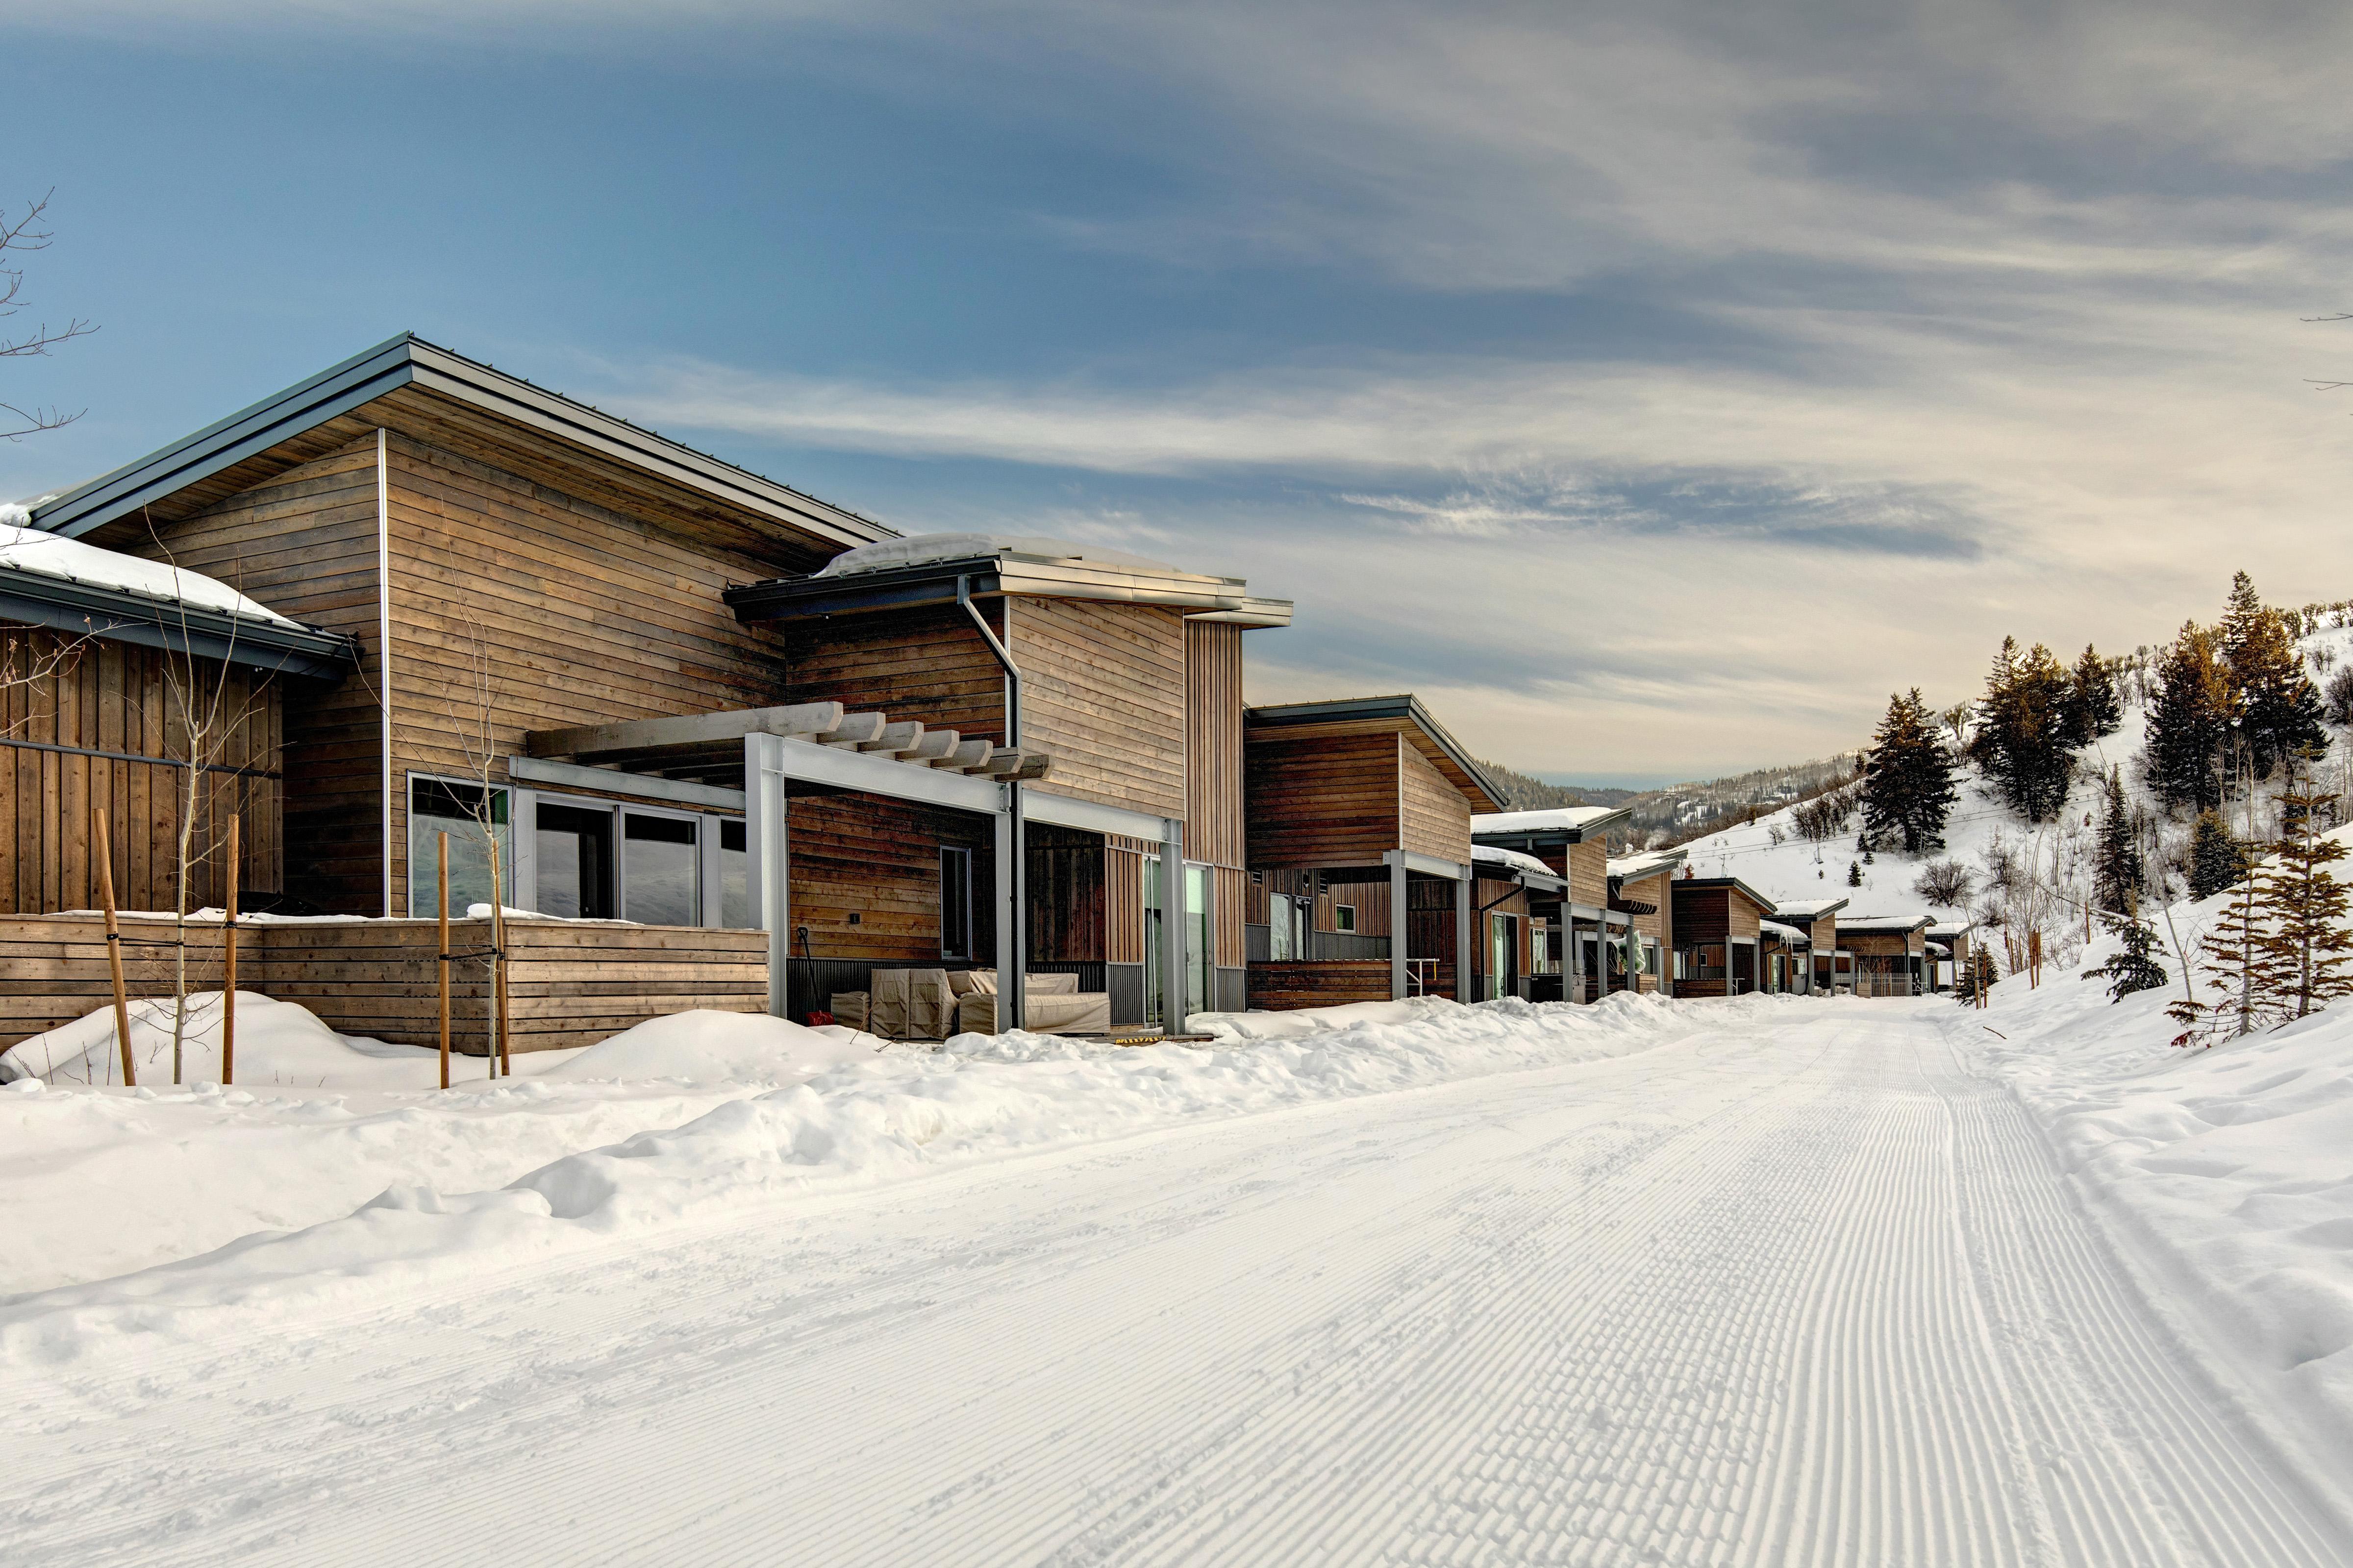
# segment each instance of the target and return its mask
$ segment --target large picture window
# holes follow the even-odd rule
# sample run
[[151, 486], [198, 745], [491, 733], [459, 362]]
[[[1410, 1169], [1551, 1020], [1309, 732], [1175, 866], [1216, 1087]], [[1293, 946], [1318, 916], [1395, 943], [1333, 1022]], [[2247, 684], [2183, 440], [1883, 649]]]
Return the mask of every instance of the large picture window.
[[437, 856], [438, 835], [448, 835], [449, 902], [451, 915], [462, 918], [470, 904], [488, 904], [492, 898], [491, 853], [500, 856], [502, 874], [508, 865], [510, 793], [495, 786], [486, 793], [480, 786], [417, 777], [411, 780], [408, 819], [409, 914], [417, 918], [433, 918], [438, 912]]

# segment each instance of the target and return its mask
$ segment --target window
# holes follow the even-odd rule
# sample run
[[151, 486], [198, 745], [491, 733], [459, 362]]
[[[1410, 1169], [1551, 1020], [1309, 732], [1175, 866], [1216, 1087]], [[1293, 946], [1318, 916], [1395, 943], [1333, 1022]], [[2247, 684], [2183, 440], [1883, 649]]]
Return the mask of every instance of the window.
[[480, 786], [411, 776], [408, 819], [409, 914], [417, 918], [433, 918], [438, 912], [437, 852], [438, 834], [448, 834], [449, 910], [453, 916], [463, 917], [469, 906], [492, 900], [491, 844], [485, 841], [485, 831], [494, 842], [501, 864], [501, 891], [511, 907], [515, 901], [512, 890], [503, 885], [510, 845], [509, 793], [501, 787], [490, 789], [485, 812], [485, 793]]
[[698, 818], [627, 810], [623, 811], [622, 915], [629, 921], [649, 924], [691, 926], [702, 924]]
[[942, 959], [969, 961], [974, 959], [973, 942], [971, 851], [966, 848], [944, 847], [940, 850], [941, 868], [940, 895], [941, 903], [940, 948]]
[[612, 831], [613, 811], [542, 802], [534, 812], [534, 847], [537, 859], [535, 908], [541, 912], [565, 918], [611, 918], [615, 913]]
[[1354, 905], [1340, 904], [1334, 907], [1335, 930], [1343, 932], [1353, 932], [1357, 930], [1356, 909]]
[[753, 929], [757, 923], [751, 899], [746, 824], [741, 819], [721, 819], [719, 826], [720, 925], [732, 929]]

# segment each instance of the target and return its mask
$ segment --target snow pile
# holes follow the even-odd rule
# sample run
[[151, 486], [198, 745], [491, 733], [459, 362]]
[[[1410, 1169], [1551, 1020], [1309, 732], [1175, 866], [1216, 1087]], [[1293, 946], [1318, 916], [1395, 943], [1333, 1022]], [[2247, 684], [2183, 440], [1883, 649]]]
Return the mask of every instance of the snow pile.
[[1556, 875], [1540, 858], [1522, 851], [1474, 844], [1472, 853], [1474, 861], [1505, 866], [1518, 871], [1531, 872], [1548, 877]]
[[1448, 997], [1427, 996], [1278, 1012], [1201, 1013], [1187, 1015], [1187, 1027], [1231, 1042], [1293, 1040], [1362, 1026], [1413, 1024], [1460, 1005]]
[[[2153, 1272], [2156, 1290], [2208, 1318], [2216, 1342], [2237, 1347], [2250, 1373], [2268, 1379], [2353, 1440], [2353, 1004], [2207, 1049], [2169, 1047], [2178, 1029], [2163, 1010], [2183, 994], [2176, 963], [2170, 985], [2109, 1002], [2103, 982], [2053, 971], [2036, 990], [2017, 977], [1995, 986], [1986, 1010], [1951, 1008], [1944, 1027], [1968, 1055], [2004, 1080], [2047, 1131], [2061, 1158], [2124, 1242]], [[2172, 924], [2190, 952], [2229, 897], [2175, 906]], [[2105, 962], [2116, 944], [2103, 936], [2085, 953], [2086, 967]]]
[[839, 1029], [818, 1030], [765, 1015], [698, 1009], [646, 1021], [578, 1053], [542, 1076], [549, 1079], [676, 1080], [702, 1083], [778, 1083], [803, 1079], [836, 1068], [871, 1058], [881, 1043], [877, 1037]]
[[1009, 555], [1026, 556], [1047, 561], [1081, 561], [1098, 565], [1163, 574], [1178, 574], [1178, 569], [1164, 563], [1100, 547], [1039, 536], [998, 535], [976, 532], [946, 532], [899, 538], [857, 547], [830, 559], [815, 575], [820, 577], [840, 577], [938, 562]]
[[1522, 810], [1503, 813], [1473, 815], [1471, 824], [1473, 834], [1581, 829], [1602, 819], [1622, 815], [1623, 807], [1576, 806]]
[[127, 591], [157, 600], [286, 626], [298, 624], [209, 576], [96, 547], [0, 518], [0, 566], [96, 587]]
[[207, 1254], [114, 1279], [16, 1298], [0, 1306], [0, 1352], [17, 1358], [69, 1358], [95, 1338], [133, 1331], [198, 1332], [207, 1312], [237, 1303], [308, 1313], [326, 1300], [370, 1295], [393, 1284], [464, 1278], [483, 1266], [676, 1226], [716, 1209], [861, 1186], [955, 1164], [1116, 1137], [1193, 1119], [1224, 1117], [1629, 1054], [1727, 1023], [1757, 1009], [1746, 1002], [1696, 1006], [1623, 994], [1596, 1007], [1502, 1002], [1472, 1006], [1409, 1005], [1409, 1014], [1349, 1020], [1298, 1039], [1192, 1049], [1177, 1045], [1125, 1048], [1037, 1035], [958, 1036], [941, 1053], [875, 1057], [790, 1088], [729, 1101], [682, 1125], [556, 1159], [498, 1189], [473, 1192], [427, 1182], [394, 1186], [353, 1213], [301, 1231], [257, 1233]]
[[[240, 1087], [283, 1086], [394, 1089], [417, 1087], [417, 1048], [336, 1034], [301, 1005], [240, 990], [237, 994], [235, 1075]], [[0, 1084], [30, 1078], [57, 1085], [119, 1085], [122, 1082], [115, 1016], [111, 1006], [23, 1041], [0, 1055]], [[133, 1067], [142, 1088], [173, 1083], [173, 1005], [170, 1000], [140, 999], [129, 1004]], [[224, 1012], [221, 992], [191, 993], [183, 1032], [181, 1080], [187, 1085], [218, 1082]], [[438, 1051], [429, 1055], [438, 1076]]]

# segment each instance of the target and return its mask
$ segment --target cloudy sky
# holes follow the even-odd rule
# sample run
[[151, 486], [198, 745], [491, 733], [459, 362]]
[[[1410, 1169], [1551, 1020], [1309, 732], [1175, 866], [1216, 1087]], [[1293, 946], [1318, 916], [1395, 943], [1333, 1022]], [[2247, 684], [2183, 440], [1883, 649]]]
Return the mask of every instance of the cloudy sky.
[[1300, 604], [1293, 629], [1252, 635], [1254, 700], [1417, 690], [1481, 753], [1565, 781], [1654, 783], [1823, 754], [1855, 743], [1898, 685], [1946, 702], [1972, 692], [2000, 637], [2126, 648], [2214, 610], [2235, 566], [2282, 603], [2353, 596], [2353, 392], [2316, 393], [2309, 380], [2353, 374], [2353, 325], [2303, 321], [2352, 306], [2352, 6], [2249, 3], [1534, 5], [694, 4], [651, 8], [591, 0], [0, 0], [11, 60], [0, 198], [55, 192], [55, 246], [27, 262], [34, 314], [90, 316], [103, 329], [46, 361], [0, 361], [0, 399], [89, 409], [73, 427], [0, 447], [0, 496], [22, 496], [98, 472], [405, 328], [587, 399], [909, 531], [997, 527], [1101, 541], [1249, 579]]

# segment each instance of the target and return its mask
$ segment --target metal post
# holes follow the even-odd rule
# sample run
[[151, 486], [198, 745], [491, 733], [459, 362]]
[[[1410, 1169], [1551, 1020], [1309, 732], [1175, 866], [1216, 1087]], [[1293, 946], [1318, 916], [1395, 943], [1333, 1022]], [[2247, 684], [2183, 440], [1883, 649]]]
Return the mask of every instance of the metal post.
[[[1026, 849], [1019, 782], [1008, 779], [1003, 785], [1004, 810], [997, 823], [999, 914], [997, 1025], [1000, 1031], [1021, 1028], [1025, 1022], [1026, 934], [1024, 930]], [[956, 599], [1006, 676], [1005, 743], [1009, 749], [1020, 743], [1022, 677], [1009, 652], [971, 599], [969, 576], [958, 577]]]
[[779, 735], [755, 734], [745, 737], [746, 849], [754, 917], [768, 937], [768, 1013], [781, 1018], [787, 1014], [791, 930], [787, 800], [781, 747], [790, 742]]
[[1389, 860], [1390, 926], [1390, 973], [1391, 1000], [1403, 999], [1409, 994], [1409, 874], [1398, 852], [1392, 851], [1384, 857]]
[[1467, 865], [1459, 868], [1455, 893], [1455, 995], [1458, 1002], [1482, 1001], [1472, 983], [1473, 966], [1472, 867]]
[[1185, 874], [1181, 823], [1172, 820], [1166, 825], [1161, 852], [1162, 962], [1162, 1021], [1164, 1032], [1174, 1035], [1184, 1032], [1187, 990]]

